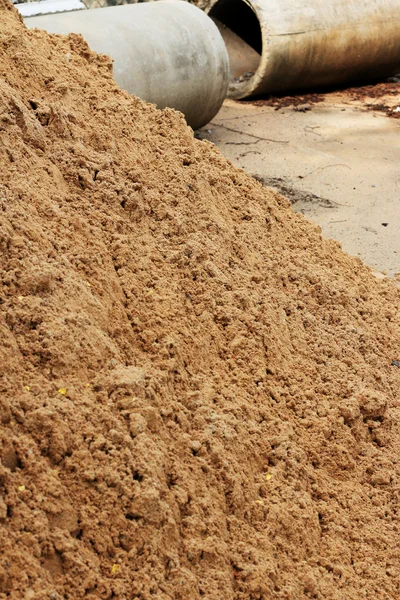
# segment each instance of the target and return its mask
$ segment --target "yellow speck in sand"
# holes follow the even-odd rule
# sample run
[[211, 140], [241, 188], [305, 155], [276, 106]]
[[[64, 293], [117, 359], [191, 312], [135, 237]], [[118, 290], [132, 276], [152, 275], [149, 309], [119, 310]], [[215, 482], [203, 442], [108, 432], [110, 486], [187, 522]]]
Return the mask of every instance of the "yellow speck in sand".
[[67, 391], [66, 388], [59, 388], [58, 390], [58, 394], [59, 393], [63, 395], [66, 395]]
[[268, 481], [272, 478], [272, 474], [271, 473], [267, 473], [265, 477], [266, 481]]
[[25, 485], [18, 486], [18, 491], [25, 491], [26, 487], [25, 489]]
[[120, 568], [118, 564], [113, 564], [112, 569], [111, 567], [111, 572], [112, 574], [116, 574], [119, 570], [119, 568]]

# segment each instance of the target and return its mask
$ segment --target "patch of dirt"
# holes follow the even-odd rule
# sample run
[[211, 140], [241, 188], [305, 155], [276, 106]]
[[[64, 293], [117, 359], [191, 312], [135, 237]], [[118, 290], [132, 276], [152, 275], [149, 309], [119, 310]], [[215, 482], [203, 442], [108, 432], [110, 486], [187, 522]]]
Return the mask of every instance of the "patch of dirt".
[[269, 96], [265, 98], [249, 99], [244, 100], [241, 102], [247, 102], [256, 106], [271, 106], [278, 110], [289, 107], [293, 107], [294, 110], [301, 110], [305, 111], [310, 110], [312, 106], [318, 103], [323, 102], [325, 98], [325, 94], [313, 93], [307, 94], [291, 95], [287, 96], [283, 95], [281, 96]]
[[307, 204], [311, 203], [325, 208], [334, 208], [338, 205], [333, 201], [319, 196], [311, 192], [300, 190], [284, 179], [280, 178], [270, 178], [262, 177], [257, 174], [253, 174], [254, 179], [261, 182], [265, 186], [275, 189], [286, 197], [293, 204], [300, 202]]
[[[353, 101], [360, 101], [364, 103], [366, 109], [371, 111], [384, 112], [389, 116], [393, 118], [400, 118], [400, 112], [400, 82], [395, 81], [355, 87], [335, 89], [324, 92], [284, 96], [269, 96], [266, 98], [250, 99], [243, 101], [258, 106], [271, 106], [278, 110], [293, 107], [293, 110], [305, 112], [312, 110], [313, 106], [324, 101], [331, 95], [339, 95], [343, 99]], [[381, 98], [382, 102], [368, 102], [373, 99], [377, 100]]]
[[383, 82], [372, 85], [366, 85], [364, 86], [347, 88], [346, 92], [351, 98], [359, 100], [362, 99], [368, 99], [372, 98], [376, 99], [381, 98], [385, 96], [400, 96], [400, 82], [398, 81], [396, 82]]
[[[383, 112], [388, 116], [392, 118], [400, 118], [400, 82], [398, 77], [393, 77], [395, 81], [359, 87], [350, 88], [346, 90], [346, 94], [353, 100], [363, 101], [367, 109], [371, 111]], [[369, 102], [370, 99], [381, 100], [381, 102]]]
[[319, 229], [291, 210], [289, 202], [231, 165], [210, 142], [196, 140], [180, 114], [171, 110], [160, 111], [120, 90], [113, 82], [110, 59], [93, 54], [80, 36], [55, 37], [40, 31], [27, 32], [12, 6], [0, 0], [0, 580], [0, 600], [156, 600], [398, 599], [400, 595], [399, 449], [400, 439], [400, 353], [399, 291], [389, 281], [378, 281], [360, 261], [344, 254], [336, 242], [322, 240]]

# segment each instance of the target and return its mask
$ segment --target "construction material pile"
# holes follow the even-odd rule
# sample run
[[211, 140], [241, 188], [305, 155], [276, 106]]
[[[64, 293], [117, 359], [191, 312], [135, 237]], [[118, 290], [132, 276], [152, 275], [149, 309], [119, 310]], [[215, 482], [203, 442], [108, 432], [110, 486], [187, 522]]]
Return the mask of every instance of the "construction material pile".
[[1, 460], [0, 469], [0, 600], [96, 599], [220, 600], [400, 598], [399, 450], [400, 352], [399, 292], [390, 282], [378, 281], [360, 261], [344, 254], [336, 242], [322, 240], [318, 228], [292, 212], [288, 202], [232, 166], [211, 143], [196, 140], [180, 114], [170, 110], [160, 111], [119, 90], [113, 81], [110, 59], [92, 54], [80, 36], [56, 37], [37, 31], [27, 32], [14, 8], [0, 0], [0, 376]]

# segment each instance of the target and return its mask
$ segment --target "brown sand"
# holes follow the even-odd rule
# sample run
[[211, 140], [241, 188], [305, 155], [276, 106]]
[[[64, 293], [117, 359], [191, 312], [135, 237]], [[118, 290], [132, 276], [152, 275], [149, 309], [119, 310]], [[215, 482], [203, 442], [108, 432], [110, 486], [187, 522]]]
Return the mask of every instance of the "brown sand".
[[25, 29], [13, 8], [0, 0], [0, 367], [1, 381], [0, 546], [0, 599], [24, 600], [99, 599], [137, 600], [394, 599], [400, 598], [399, 369], [400, 352], [399, 291], [388, 282], [378, 282], [361, 262], [344, 254], [336, 242], [322, 240], [319, 229], [293, 213], [285, 199], [268, 191], [225, 160], [212, 144], [196, 140], [180, 115], [170, 109], [161, 112], [119, 90], [112, 81], [109, 59], [91, 54], [80, 36], [60, 38]]

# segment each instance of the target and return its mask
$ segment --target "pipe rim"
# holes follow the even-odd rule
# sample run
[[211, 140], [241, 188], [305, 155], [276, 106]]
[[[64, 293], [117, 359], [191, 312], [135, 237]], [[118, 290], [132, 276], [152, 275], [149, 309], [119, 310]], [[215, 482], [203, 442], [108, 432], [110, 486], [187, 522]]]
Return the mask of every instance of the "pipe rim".
[[[228, 97], [232, 99], [243, 99], [254, 94], [262, 81], [265, 70], [268, 57], [268, 51], [266, 42], [268, 38], [268, 32], [266, 24], [266, 19], [261, 18], [262, 8], [255, 5], [249, 0], [240, 0], [238, 1], [251, 9], [257, 20], [260, 32], [261, 44], [260, 60], [257, 69], [252, 77], [242, 82], [235, 81], [231, 78], [228, 89]], [[230, 0], [211, 0], [204, 11], [212, 18], [212, 11], [220, 4]]]

